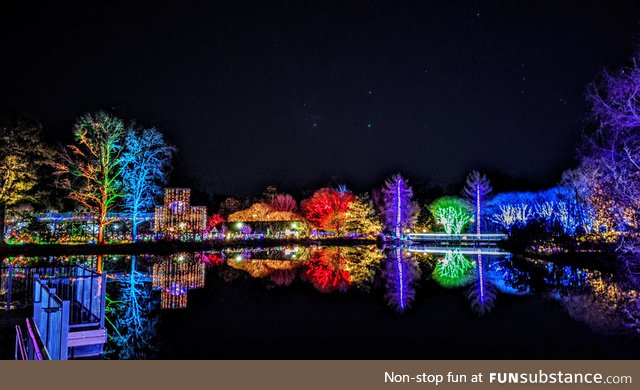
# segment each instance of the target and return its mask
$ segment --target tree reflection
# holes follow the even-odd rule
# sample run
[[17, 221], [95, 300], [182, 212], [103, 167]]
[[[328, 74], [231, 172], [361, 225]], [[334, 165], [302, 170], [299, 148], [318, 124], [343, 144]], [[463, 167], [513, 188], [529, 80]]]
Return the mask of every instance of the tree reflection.
[[349, 273], [351, 284], [365, 291], [369, 291], [384, 256], [381, 250], [374, 246], [360, 246], [356, 247], [352, 247], [342, 251], [345, 256], [345, 270]]
[[115, 345], [114, 352], [118, 359], [142, 359], [149, 358], [154, 351], [153, 342], [156, 331], [157, 318], [155, 310], [157, 303], [152, 297], [150, 283], [145, 282], [145, 276], [136, 269], [137, 256], [131, 256], [131, 267], [128, 275], [123, 275], [117, 282], [117, 288], [115, 294], [110, 294], [114, 299], [107, 298], [106, 319], [111, 329], [108, 333], [110, 341]]
[[312, 252], [310, 259], [306, 262], [301, 276], [305, 280], [310, 282], [319, 291], [326, 293], [337, 291], [346, 291], [351, 284], [351, 276], [345, 268], [347, 261], [340, 247], [333, 247], [331, 248], [320, 248]]
[[485, 268], [482, 254], [478, 254], [476, 262], [476, 284], [471, 286], [467, 291], [467, 297], [470, 301], [472, 310], [478, 315], [481, 316], [489, 313], [493, 309], [496, 296], [496, 290], [491, 280], [488, 276]]
[[484, 264], [487, 271], [493, 275], [492, 282], [497, 289], [504, 293], [516, 295], [520, 295], [528, 293], [531, 291], [531, 274], [517, 267], [514, 263], [510, 255], [494, 258], [489, 262]]
[[279, 270], [275, 270], [269, 277], [270, 281], [272, 281], [275, 285], [280, 286], [287, 286], [291, 285], [297, 276], [297, 269], [281, 269]]
[[277, 285], [289, 285], [294, 281], [297, 274], [297, 269], [303, 265], [303, 262], [299, 261], [283, 260], [264, 260], [260, 259], [252, 260], [245, 260], [240, 258], [238, 259], [230, 259], [226, 262], [230, 267], [241, 270], [247, 273], [253, 278], [268, 279], [272, 281]]
[[466, 256], [461, 253], [459, 249], [456, 249], [445, 253], [443, 258], [439, 259], [433, 272], [433, 277], [441, 286], [449, 288], [466, 286], [472, 280], [473, 275], [470, 271], [474, 268], [475, 264], [469, 260]]
[[403, 312], [410, 307], [415, 298], [415, 286], [420, 278], [420, 271], [417, 262], [408, 256], [404, 250], [400, 247], [395, 247], [389, 254], [386, 260], [383, 275], [385, 282], [385, 299], [389, 305], [399, 312]]

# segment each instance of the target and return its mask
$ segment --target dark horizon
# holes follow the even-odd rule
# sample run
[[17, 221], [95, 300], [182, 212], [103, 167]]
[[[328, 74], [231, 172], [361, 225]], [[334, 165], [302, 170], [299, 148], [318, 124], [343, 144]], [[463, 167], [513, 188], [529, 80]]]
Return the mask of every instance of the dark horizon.
[[0, 110], [24, 113], [42, 122], [47, 142], [70, 144], [73, 121], [85, 112], [106, 110], [127, 121], [159, 128], [178, 149], [170, 185], [185, 185], [211, 194], [258, 195], [269, 183], [299, 196], [328, 183], [343, 183], [358, 193], [381, 185], [385, 177], [398, 171], [409, 177], [420, 195], [441, 186], [445, 192], [457, 193], [467, 173], [476, 168], [488, 174], [496, 190], [540, 189], [557, 183], [562, 172], [573, 164], [580, 131], [587, 125], [588, 107], [584, 99], [585, 87], [605, 69], [616, 69], [632, 56], [640, 17], [640, 3], [626, 1], [592, 3], [539, 1], [516, 5], [509, 2], [356, 2], [278, 1], [257, 3], [220, 1], [197, 8], [115, 1], [67, 6], [46, 4], [37, 9], [27, 5], [3, 5], [0, 15], [0, 41], [5, 49], [5, 59], [0, 66]]

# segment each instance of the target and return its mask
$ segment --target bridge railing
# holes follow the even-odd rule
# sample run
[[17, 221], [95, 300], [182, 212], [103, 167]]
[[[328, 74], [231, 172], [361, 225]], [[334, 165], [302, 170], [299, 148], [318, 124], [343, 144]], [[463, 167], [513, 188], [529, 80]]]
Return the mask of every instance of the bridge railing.
[[37, 329], [33, 324], [31, 319], [26, 319], [26, 327], [27, 331], [25, 337], [20, 326], [16, 324], [16, 337], [15, 356], [15, 360], [50, 360], [50, 358]]
[[55, 288], [51, 288], [37, 275], [35, 276], [34, 297], [34, 310], [33, 319], [37, 330], [50, 357], [56, 360], [66, 360], [68, 353], [67, 347], [69, 328], [69, 301], [64, 301], [57, 296]]
[[410, 240], [431, 241], [496, 241], [505, 240], [508, 236], [504, 234], [475, 234], [471, 233], [465, 234], [457, 234], [435, 233], [410, 233], [406, 235]]

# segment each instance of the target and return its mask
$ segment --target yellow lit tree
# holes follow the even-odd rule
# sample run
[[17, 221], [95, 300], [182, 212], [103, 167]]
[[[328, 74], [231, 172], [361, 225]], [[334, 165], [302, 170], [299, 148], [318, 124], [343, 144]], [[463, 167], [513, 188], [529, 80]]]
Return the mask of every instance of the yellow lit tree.
[[348, 233], [355, 233], [359, 235], [373, 237], [381, 233], [383, 227], [377, 214], [369, 197], [366, 194], [359, 197], [349, 204], [348, 208], [345, 214], [345, 231]]
[[40, 127], [20, 119], [2, 118], [0, 122], [0, 241], [4, 241], [4, 224], [6, 208], [25, 201], [35, 200], [34, 190], [41, 176], [41, 168], [51, 161], [52, 152], [40, 139], [39, 133]]

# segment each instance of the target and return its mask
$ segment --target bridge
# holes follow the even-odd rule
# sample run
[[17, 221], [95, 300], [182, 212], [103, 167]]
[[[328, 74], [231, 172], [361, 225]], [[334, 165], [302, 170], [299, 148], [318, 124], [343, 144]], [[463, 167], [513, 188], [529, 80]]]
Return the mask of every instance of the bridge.
[[444, 254], [454, 252], [458, 252], [464, 255], [489, 255], [500, 256], [509, 255], [509, 252], [507, 252], [495, 247], [459, 247], [455, 248], [451, 246], [441, 247], [431, 246], [411, 245], [406, 249], [412, 253]]
[[455, 247], [464, 246], [489, 245], [494, 245], [498, 242], [508, 238], [507, 234], [454, 234], [432, 233], [410, 233], [406, 235], [410, 241], [422, 243], [429, 243], [435, 246], [457, 246]]

